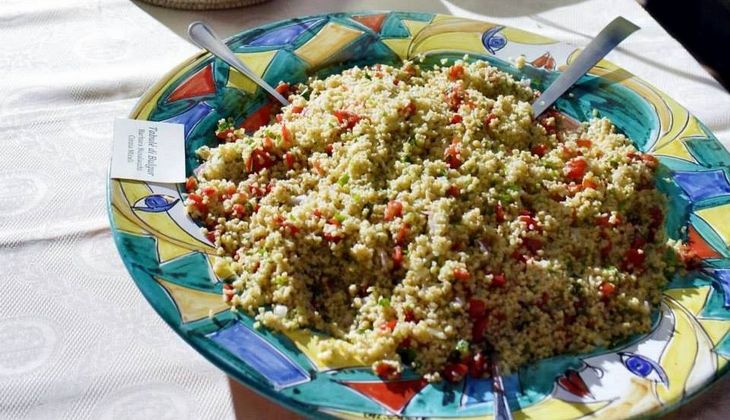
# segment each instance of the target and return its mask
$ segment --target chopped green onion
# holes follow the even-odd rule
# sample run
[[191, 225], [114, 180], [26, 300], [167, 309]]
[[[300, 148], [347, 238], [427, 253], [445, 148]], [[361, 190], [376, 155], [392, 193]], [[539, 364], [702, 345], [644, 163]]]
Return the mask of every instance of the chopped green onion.
[[378, 305], [383, 306], [381, 307], [388, 308], [390, 305], [390, 299], [385, 297], [381, 297], [378, 301]]
[[349, 174], [344, 174], [338, 179], [337, 183], [341, 186], [342, 186], [346, 185], [349, 181], [350, 177], [349, 178]]
[[284, 276], [278, 276], [274, 279], [274, 283], [279, 286], [283, 286], [288, 284], [288, 279]]
[[463, 355], [467, 354], [469, 352], [469, 348], [470, 344], [467, 340], [462, 339], [457, 342], [455, 349], [460, 353]]
[[340, 223], [344, 222], [346, 218], [346, 216], [345, 216], [340, 213], [336, 213], [334, 216], [335, 220], [336, 220]]
[[361, 196], [358, 194], [356, 193], [352, 195], [354, 201], [356, 202], [360, 202], [361, 200]]

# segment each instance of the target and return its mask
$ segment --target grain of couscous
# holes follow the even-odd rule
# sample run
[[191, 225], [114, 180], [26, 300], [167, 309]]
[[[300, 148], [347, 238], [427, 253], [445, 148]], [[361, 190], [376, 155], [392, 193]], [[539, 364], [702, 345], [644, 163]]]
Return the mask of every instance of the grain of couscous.
[[393, 378], [407, 365], [435, 380], [457, 381], [468, 373], [478, 376], [488, 373], [487, 352], [497, 350], [507, 371], [537, 358], [605, 346], [650, 328], [650, 311], [658, 305], [665, 279], [667, 240], [663, 232], [664, 197], [653, 187], [656, 159], [639, 151], [605, 119], [596, 119], [568, 130], [554, 113], [534, 121], [530, 105], [537, 92], [481, 61], [426, 69], [409, 62], [398, 68], [383, 65], [355, 69], [291, 88], [290, 104], [252, 136], [222, 120], [216, 134], [224, 142], [215, 148], [202, 147], [197, 153], [204, 163], [197, 175], [188, 181], [187, 210], [217, 247], [216, 274], [225, 279], [224, 298], [234, 309], [252, 314], [261, 325], [277, 330], [313, 328], [339, 339], [319, 342], [322, 359], [346, 350], [371, 365], [379, 376]]

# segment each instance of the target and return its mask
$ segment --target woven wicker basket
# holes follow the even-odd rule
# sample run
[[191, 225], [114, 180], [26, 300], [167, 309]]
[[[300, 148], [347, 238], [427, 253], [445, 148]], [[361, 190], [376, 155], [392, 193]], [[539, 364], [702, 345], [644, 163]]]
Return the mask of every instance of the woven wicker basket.
[[157, 6], [169, 8], [191, 10], [205, 10], [224, 9], [248, 6], [262, 3], [269, 0], [139, 0]]

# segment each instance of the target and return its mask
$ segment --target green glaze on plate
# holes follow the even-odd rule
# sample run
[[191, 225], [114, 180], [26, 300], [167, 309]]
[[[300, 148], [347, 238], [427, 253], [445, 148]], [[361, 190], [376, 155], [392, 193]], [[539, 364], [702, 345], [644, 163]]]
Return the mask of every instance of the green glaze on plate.
[[[669, 197], [670, 209], [666, 225], [669, 236], [686, 242], [703, 260], [701, 268], [669, 282], [651, 332], [612, 348], [585, 354], [554, 357], [531, 364], [504, 379], [514, 417], [571, 418], [590, 416], [609, 418], [657, 414], [678, 406], [727, 372], [730, 355], [730, 313], [730, 156], [703, 124], [663, 93], [609, 62], [602, 61], [556, 104], [561, 111], [583, 121], [595, 111], [610, 119], [644, 151], [654, 154], [662, 163], [657, 185]], [[385, 416], [483, 418], [493, 411], [490, 380], [468, 378], [457, 384], [429, 384], [410, 371], [397, 381], [384, 381], [373, 375], [363, 363], [344, 354], [328, 364], [319, 359], [312, 343], [313, 332], [277, 333], [254, 329], [251, 317], [230, 311], [221, 298], [222, 283], [211, 271], [214, 248], [184, 212], [184, 186], [108, 179], [108, 209], [116, 244], [131, 276], [157, 313], [193, 347], [232, 377], [293, 410], [312, 416], [359, 417]], [[245, 63], [270, 83], [304, 81], [311, 76], [324, 76], [353, 66], [379, 63], [394, 64], [418, 54], [425, 55], [427, 63], [464, 57], [485, 60], [542, 90], [576, 56], [576, 48], [541, 36], [487, 22], [423, 13], [374, 11], [313, 16], [277, 22], [242, 32], [227, 42]], [[208, 54], [200, 54], [177, 67], [146, 93], [132, 112], [132, 118], [185, 124], [188, 175], [198, 164], [194, 152], [199, 146], [216, 144], [213, 131], [219, 118], [233, 117], [237, 124], [257, 126], [257, 118], [268, 115], [270, 100], [251, 82]], [[522, 54], [530, 64], [519, 70], [509, 62]]]

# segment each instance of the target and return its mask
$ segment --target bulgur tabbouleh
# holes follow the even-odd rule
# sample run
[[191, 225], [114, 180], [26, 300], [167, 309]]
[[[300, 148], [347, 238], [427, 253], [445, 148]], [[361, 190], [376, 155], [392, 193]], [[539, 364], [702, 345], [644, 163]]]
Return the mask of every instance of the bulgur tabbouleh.
[[393, 378], [408, 364], [432, 380], [458, 380], [468, 372], [478, 376], [487, 372], [487, 351], [497, 349], [507, 371], [534, 359], [607, 345], [650, 328], [650, 311], [658, 305], [666, 271], [674, 268], [664, 257], [670, 248], [662, 230], [664, 199], [652, 184], [657, 160], [639, 151], [605, 119], [596, 119], [567, 131], [555, 114], [533, 121], [530, 104], [538, 93], [482, 61], [457, 63], [426, 70], [409, 61], [399, 68], [382, 65], [353, 69], [291, 88], [288, 106], [252, 135], [221, 120], [216, 135], [224, 142], [215, 148], [202, 147], [197, 153], [204, 162], [197, 176], [188, 180], [187, 210], [217, 247], [216, 275], [225, 278], [224, 297], [233, 309], [255, 315], [257, 324], [278, 330], [315, 328], [341, 340], [320, 341], [320, 356], [326, 360], [344, 349], [370, 364], [378, 375]]

